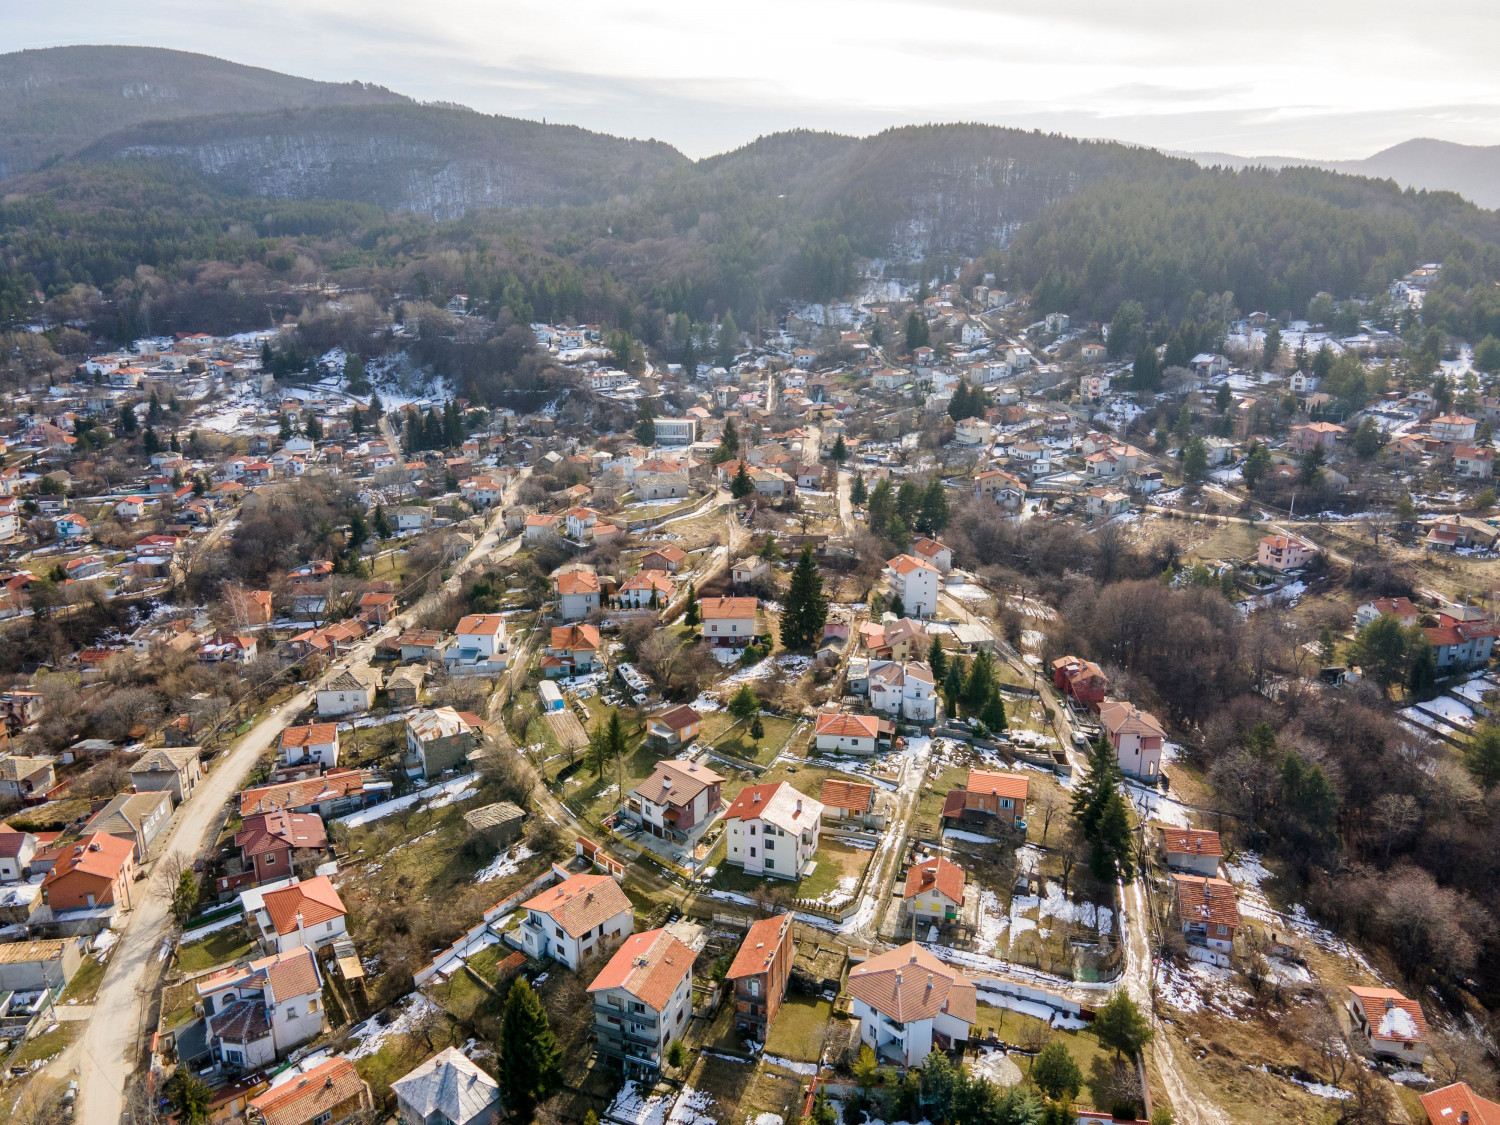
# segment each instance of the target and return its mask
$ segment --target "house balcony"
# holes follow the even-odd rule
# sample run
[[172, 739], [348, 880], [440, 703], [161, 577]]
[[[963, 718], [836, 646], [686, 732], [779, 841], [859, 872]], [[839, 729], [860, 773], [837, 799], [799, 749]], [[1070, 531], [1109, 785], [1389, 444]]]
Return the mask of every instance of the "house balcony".
[[654, 1016], [646, 1013], [632, 1013], [601, 1002], [594, 1002], [591, 1006], [594, 1012], [619, 1019], [648, 1028], [656, 1028], [659, 1020]]

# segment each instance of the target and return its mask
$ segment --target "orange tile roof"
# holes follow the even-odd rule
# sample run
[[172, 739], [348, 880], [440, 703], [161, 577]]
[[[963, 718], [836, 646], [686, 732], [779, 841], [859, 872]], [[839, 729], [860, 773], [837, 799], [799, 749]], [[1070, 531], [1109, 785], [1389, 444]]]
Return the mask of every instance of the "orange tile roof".
[[754, 619], [757, 613], [758, 601], [756, 597], [717, 597], [700, 599], [700, 615], [702, 620], [719, 619]]
[[270, 892], [263, 896], [264, 904], [278, 935], [286, 935], [297, 930], [297, 914], [301, 914], [304, 925], [311, 926], [345, 916], [347, 912], [336, 890], [326, 876], [318, 876], [289, 887]]
[[1024, 801], [1028, 796], [1029, 782], [1026, 777], [1014, 774], [974, 769], [970, 769], [966, 788], [972, 792], [1011, 798]]
[[313, 745], [334, 744], [338, 743], [337, 724], [311, 724], [306, 726], [288, 727], [281, 732], [280, 743], [281, 748], [293, 748]]
[[1430, 1125], [1460, 1125], [1466, 1113], [1468, 1125], [1500, 1125], [1500, 1104], [1481, 1097], [1465, 1082], [1458, 1082], [1429, 1093], [1418, 1095]]
[[1200, 921], [1228, 926], [1238, 926], [1240, 921], [1235, 893], [1232, 885], [1221, 879], [1173, 873], [1172, 877], [1175, 885], [1179, 915], [1183, 921]]
[[595, 593], [599, 592], [599, 581], [596, 574], [584, 571], [574, 571], [558, 577], [557, 582], [559, 594], [564, 595]]
[[597, 650], [601, 643], [598, 627], [591, 625], [554, 626], [551, 631], [549, 648], [558, 651], [579, 651], [587, 649]]
[[478, 635], [495, 636], [505, 631], [505, 625], [503, 616], [496, 614], [465, 615], [459, 622], [455, 630], [455, 635]]
[[1150, 736], [1165, 737], [1165, 733], [1159, 721], [1151, 714], [1123, 701], [1107, 701], [1098, 708], [1100, 720], [1111, 736], [1126, 733]]
[[908, 871], [904, 894], [904, 898], [911, 898], [933, 887], [955, 904], [960, 904], [964, 901], [965, 874], [962, 868], [946, 859], [938, 857], [911, 866]]
[[790, 932], [794, 915], [787, 913], [758, 920], [751, 926], [726, 975], [731, 980], [758, 975], [766, 971], [770, 966], [777, 950]]
[[819, 713], [816, 724], [815, 735], [848, 736], [873, 738], [878, 735], [879, 725], [878, 720], [875, 716], [871, 716], [836, 713]]
[[874, 789], [871, 785], [830, 778], [823, 780], [820, 796], [821, 802], [826, 806], [867, 810], [871, 807]]
[[329, 772], [321, 777], [275, 784], [245, 790], [240, 793], [240, 809], [242, 818], [258, 813], [287, 808], [295, 808], [341, 797], [362, 790], [366, 781], [366, 774], [362, 770], [349, 769]]
[[130, 840], [99, 831], [76, 843], [71, 850], [65, 850], [44, 879], [44, 886], [75, 870], [107, 879], [114, 879], [133, 856], [134, 846]]
[[976, 1017], [976, 988], [959, 970], [941, 961], [915, 942], [911, 942], [854, 966], [849, 973], [848, 990], [851, 995], [892, 1019], [902, 1023], [932, 1018], [944, 1011], [963, 1022], [972, 1023]]
[[572, 937], [578, 938], [622, 912], [631, 913], [632, 907], [630, 901], [611, 876], [599, 874], [574, 875], [561, 883], [545, 890], [520, 905], [520, 909], [545, 914]]
[[591, 993], [613, 988], [621, 988], [657, 1012], [664, 1010], [674, 991], [685, 976], [690, 976], [695, 954], [687, 947], [663, 928], [630, 935], [587, 989]]
[[[1421, 1041], [1427, 1038], [1428, 1026], [1419, 1003], [1394, 990], [1382, 988], [1350, 986], [1348, 991], [1361, 1000], [1371, 1027], [1371, 1038], [1389, 1041]], [[1388, 1000], [1393, 1008], [1399, 1008], [1409, 1016], [1416, 1032], [1415, 1036], [1400, 1034], [1381, 1033], [1380, 1028]]]
[[352, 1063], [345, 1057], [339, 1056], [324, 1061], [303, 1074], [282, 1083], [251, 1100], [249, 1105], [266, 1125], [303, 1125], [364, 1093], [364, 1099], [369, 1097], [368, 1089]]
[[1181, 829], [1170, 827], [1162, 827], [1164, 849], [1169, 853], [1208, 856], [1223, 856], [1219, 833], [1214, 831]]

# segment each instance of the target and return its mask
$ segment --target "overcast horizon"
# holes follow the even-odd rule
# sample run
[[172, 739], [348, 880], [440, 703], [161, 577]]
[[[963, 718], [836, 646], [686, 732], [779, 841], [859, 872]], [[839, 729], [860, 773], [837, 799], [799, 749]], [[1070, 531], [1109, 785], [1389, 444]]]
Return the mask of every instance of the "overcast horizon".
[[1384, 0], [1358, 6], [1331, 0], [1313, 9], [1279, 0], [1257, 6], [1255, 23], [1181, 0], [1142, 0], [1128, 9], [1102, 0], [1065, 0], [1042, 13], [991, 0], [825, 0], [811, 5], [772, 0], [747, 9], [700, 5], [680, 11], [661, 1], [623, 5], [594, 0], [540, 10], [503, 0], [467, 12], [427, 9], [388, 0], [267, 0], [252, 9], [222, 0], [146, 0], [127, 6], [80, 0], [48, 9], [32, 6], [0, 15], [7, 50], [82, 44], [122, 44], [196, 51], [309, 78], [371, 81], [418, 99], [459, 102], [480, 111], [577, 125], [618, 135], [663, 140], [695, 159], [735, 148], [761, 135], [799, 127], [865, 135], [890, 126], [925, 122], [973, 121], [1135, 143], [1169, 150], [1329, 160], [1355, 160], [1416, 136], [1471, 144], [1500, 144], [1500, 68], [1486, 65], [1482, 45], [1500, 41], [1500, 12], [1475, 0], [1457, 0], [1410, 28], [1409, 9]]

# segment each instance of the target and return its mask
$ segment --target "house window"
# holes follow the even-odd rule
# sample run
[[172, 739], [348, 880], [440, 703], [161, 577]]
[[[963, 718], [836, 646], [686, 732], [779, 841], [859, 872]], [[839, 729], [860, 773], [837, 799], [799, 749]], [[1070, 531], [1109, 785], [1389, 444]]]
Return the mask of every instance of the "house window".
[[640, 1013], [645, 1011], [645, 1005], [640, 1002], [633, 1002], [630, 1009], [635, 1012]]
[[266, 861], [267, 866], [275, 865], [276, 860], [275, 853], [267, 854]]
[[748, 986], [749, 995], [757, 997], [759, 996], [759, 981], [755, 979], [750, 979]]
[[774, 861], [770, 858], [766, 858], [764, 861], [764, 867], [768, 870], [774, 870]]
[[749, 854], [751, 858], [755, 858], [757, 854], [755, 846], [749, 849]]
[[332, 1118], [332, 1111], [325, 1111], [312, 1119], [311, 1125], [326, 1125]]

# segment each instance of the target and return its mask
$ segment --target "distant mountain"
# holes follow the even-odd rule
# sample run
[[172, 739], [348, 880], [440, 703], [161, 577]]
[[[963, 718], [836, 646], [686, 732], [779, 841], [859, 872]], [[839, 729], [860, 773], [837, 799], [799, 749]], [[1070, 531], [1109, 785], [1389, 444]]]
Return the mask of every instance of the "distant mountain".
[[141, 124], [115, 132], [77, 153], [76, 160], [88, 164], [128, 159], [158, 160], [203, 175], [208, 181], [232, 192], [284, 199], [343, 199], [452, 219], [475, 207], [520, 207], [594, 204], [636, 189], [645, 182], [689, 161], [666, 143], [623, 139], [574, 127], [482, 114], [466, 109], [434, 105], [392, 104], [293, 108], [267, 113], [207, 116]]
[[1185, 152], [1173, 154], [1189, 158], [1206, 167], [1217, 165], [1234, 169], [1256, 166], [1272, 169], [1300, 166], [1316, 167], [1377, 179], [1391, 179], [1401, 186], [1432, 191], [1453, 191], [1481, 207], [1500, 210], [1500, 146], [1474, 146], [1433, 139], [1419, 138], [1400, 143], [1364, 159], [1349, 161], [1332, 161], [1276, 156], [1245, 157], [1221, 152]]
[[208, 114], [258, 112], [293, 106], [328, 106], [410, 102], [408, 98], [381, 87], [356, 82], [340, 84], [312, 81], [193, 53], [155, 48], [112, 46], [74, 46], [0, 54], [0, 181], [32, 170], [51, 160], [67, 157], [108, 134], [142, 122]]

